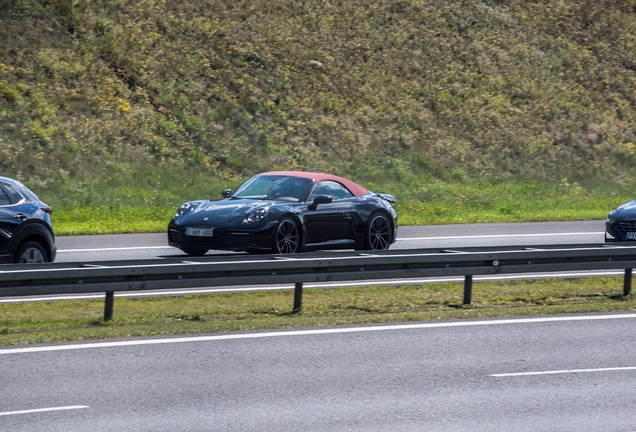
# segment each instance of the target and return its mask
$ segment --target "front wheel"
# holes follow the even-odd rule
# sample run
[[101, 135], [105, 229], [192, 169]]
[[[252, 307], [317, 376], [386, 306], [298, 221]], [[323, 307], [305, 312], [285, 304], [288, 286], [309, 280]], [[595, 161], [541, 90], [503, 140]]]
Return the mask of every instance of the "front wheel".
[[300, 231], [296, 222], [290, 218], [286, 217], [280, 220], [274, 231], [273, 244], [273, 249], [274, 253], [286, 254], [299, 252], [300, 248]]
[[388, 249], [391, 243], [391, 226], [388, 219], [384, 214], [378, 213], [379, 214], [372, 215], [367, 226], [365, 238], [365, 248], [369, 250], [384, 250]]
[[16, 263], [26, 263], [30, 264], [37, 263], [42, 263], [47, 262], [47, 255], [43, 247], [38, 243], [33, 241], [29, 241], [22, 245], [19, 249], [14, 261]]

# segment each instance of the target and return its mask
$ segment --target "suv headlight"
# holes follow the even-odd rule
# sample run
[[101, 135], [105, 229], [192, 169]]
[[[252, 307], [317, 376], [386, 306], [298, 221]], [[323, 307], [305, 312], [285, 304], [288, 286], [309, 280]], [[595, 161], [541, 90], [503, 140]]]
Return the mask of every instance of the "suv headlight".
[[262, 207], [260, 208], [255, 210], [248, 215], [246, 219], [244, 219], [244, 223], [255, 223], [260, 221], [266, 218], [269, 212], [269, 207]]

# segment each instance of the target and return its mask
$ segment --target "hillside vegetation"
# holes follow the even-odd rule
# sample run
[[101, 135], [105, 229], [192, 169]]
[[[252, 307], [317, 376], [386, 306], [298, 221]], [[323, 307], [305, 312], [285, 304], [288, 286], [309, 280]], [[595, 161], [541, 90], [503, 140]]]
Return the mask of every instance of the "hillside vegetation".
[[[234, 184], [257, 172], [274, 169], [300, 169], [334, 172], [375, 187], [390, 186], [390, 191], [424, 215], [431, 211], [421, 203], [469, 190], [476, 195], [500, 184], [521, 184], [530, 194], [572, 196], [580, 207], [600, 189], [629, 190], [636, 171], [636, 0], [275, 0], [90, 0], [20, 0], [0, 5], [0, 174], [19, 178], [61, 209], [60, 217], [108, 203], [110, 209], [143, 204], [158, 211], [197, 197], [197, 193], [217, 194], [226, 183]], [[606, 211], [607, 202], [590, 204], [588, 215], [597, 216]]]

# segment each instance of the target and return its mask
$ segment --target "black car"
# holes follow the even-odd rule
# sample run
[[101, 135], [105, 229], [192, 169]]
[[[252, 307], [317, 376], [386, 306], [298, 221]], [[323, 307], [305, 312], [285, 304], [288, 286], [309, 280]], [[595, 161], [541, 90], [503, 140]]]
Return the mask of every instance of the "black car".
[[55, 261], [56, 248], [52, 226], [51, 216], [54, 209], [41, 201], [34, 193], [21, 183], [16, 180], [0, 176], [0, 263], [38, 263]]
[[609, 213], [606, 222], [605, 242], [613, 242], [632, 241], [636, 240], [636, 200], [633, 200], [620, 205]]
[[364, 249], [377, 250], [388, 249], [396, 240], [398, 225], [398, 216], [392, 205], [397, 201], [391, 195], [371, 192], [351, 181], [334, 175], [318, 173], [293, 171], [276, 171], [259, 174], [249, 179], [234, 191], [225, 190], [221, 200], [199, 200], [185, 203], [177, 211], [167, 227], [169, 244], [191, 255], [204, 255], [209, 249], [233, 251], [287, 253], [323, 249]]

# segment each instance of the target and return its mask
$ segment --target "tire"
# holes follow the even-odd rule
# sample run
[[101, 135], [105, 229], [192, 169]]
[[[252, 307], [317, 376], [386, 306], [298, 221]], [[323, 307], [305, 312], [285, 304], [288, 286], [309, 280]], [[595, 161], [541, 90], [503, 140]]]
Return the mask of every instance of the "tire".
[[284, 217], [279, 222], [274, 231], [273, 240], [273, 252], [283, 254], [297, 253], [300, 249], [300, 231], [297, 223], [292, 219], [288, 217]]
[[201, 256], [205, 255], [208, 251], [208, 249], [198, 249], [182, 248], [181, 250], [185, 253], [191, 256]]
[[375, 213], [370, 217], [365, 234], [365, 248], [368, 250], [384, 250], [388, 249], [391, 243], [392, 230], [391, 225], [386, 215], [379, 213]]
[[48, 256], [43, 247], [38, 243], [34, 241], [30, 241], [25, 243], [19, 248], [14, 260], [15, 263], [26, 263], [30, 264], [43, 263], [48, 261]]

